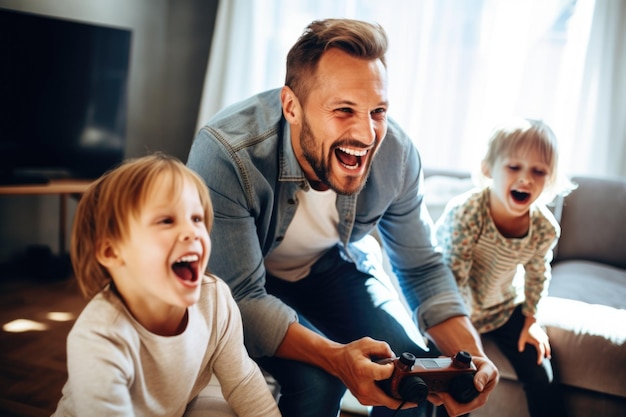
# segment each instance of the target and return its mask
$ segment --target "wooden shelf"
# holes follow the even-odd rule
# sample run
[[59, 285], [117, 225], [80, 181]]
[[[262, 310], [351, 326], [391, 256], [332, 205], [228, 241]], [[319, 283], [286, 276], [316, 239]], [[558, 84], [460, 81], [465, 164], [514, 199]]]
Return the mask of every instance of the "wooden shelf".
[[92, 184], [93, 180], [59, 179], [55, 179], [45, 184], [32, 184], [4, 185], [0, 186], [0, 195], [47, 195], [58, 194], [60, 198], [59, 215], [59, 254], [62, 255], [66, 253], [66, 236], [67, 214], [67, 199], [68, 195], [74, 196], [79, 198], [88, 188]]
[[0, 185], [0, 195], [31, 195], [54, 194], [66, 195], [67, 194], [83, 194], [92, 183], [94, 181], [92, 180], [60, 179], [55, 179], [45, 184], [30, 184], [8, 185]]

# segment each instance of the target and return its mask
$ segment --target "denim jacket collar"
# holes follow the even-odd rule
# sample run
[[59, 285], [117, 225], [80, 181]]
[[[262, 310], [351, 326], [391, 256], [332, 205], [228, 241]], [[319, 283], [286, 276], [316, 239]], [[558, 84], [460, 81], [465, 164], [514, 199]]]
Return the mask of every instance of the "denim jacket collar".
[[306, 191], [309, 189], [309, 184], [297, 159], [294, 152], [291, 139], [291, 131], [289, 123], [284, 121], [282, 140], [279, 149], [279, 163], [280, 171], [278, 180], [282, 182], [299, 182], [299, 186]]
[[[299, 182], [299, 187], [306, 191], [309, 190], [310, 186], [296, 157], [292, 146], [290, 125], [285, 122], [284, 131], [281, 144], [279, 148], [279, 160], [280, 170], [279, 181], [288, 182]], [[343, 244], [344, 249], [348, 250], [348, 246], [355, 218], [354, 213], [358, 194], [352, 195], [338, 195], [336, 204], [340, 216], [340, 220], [338, 226], [340, 239]]]

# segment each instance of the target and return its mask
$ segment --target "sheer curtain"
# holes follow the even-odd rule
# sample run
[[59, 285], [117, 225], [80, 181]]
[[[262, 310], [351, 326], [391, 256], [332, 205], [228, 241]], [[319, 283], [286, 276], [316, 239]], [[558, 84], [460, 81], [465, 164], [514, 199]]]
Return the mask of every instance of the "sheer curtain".
[[626, 176], [626, 25], [626, 1], [600, 0], [398, 0], [391, 2], [364, 0], [336, 0], [332, 2], [275, 0], [221, 0], [198, 124], [200, 128], [218, 109], [256, 93], [283, 85], [286, 53], [309, 21], [330, 17], [346, 17], [378, 22], [385, 27], [391, 42], [388, 56], [390, 116], [398, 120], [414, 140], [420, 150], [425, 166], [433, 168], [474, 170], [482, 153], [489, 130], [501, 120], [511, 116], [541, 118], [551, 125], [559, 139], [563, 164], [568, 174], [609, 175]]

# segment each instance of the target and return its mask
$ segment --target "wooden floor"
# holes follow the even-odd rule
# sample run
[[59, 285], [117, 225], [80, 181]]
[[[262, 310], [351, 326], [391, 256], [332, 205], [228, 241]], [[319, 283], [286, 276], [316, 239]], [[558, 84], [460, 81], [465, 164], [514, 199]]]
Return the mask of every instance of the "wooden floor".
[[[26, 278], [14, 268], [1, 267], [0, 273], [0, 417], [48, 417], [55, 409], [67, 376], [65, 343], [68, 332], [85, 304], [73, 277], [59, 279], [54, 277]], [[342, 413], [341, 417], [350, 417], [350, 414]]]
[[28, 417], [50, 416], [61, 396], [61, 390], [66, 379], [66, 362], [65, 339], [76, 317], [85, 304], [73, 278], [28, 278], [11, 268], [3, 268], [0, 275], [0, 416], [21, 416]]

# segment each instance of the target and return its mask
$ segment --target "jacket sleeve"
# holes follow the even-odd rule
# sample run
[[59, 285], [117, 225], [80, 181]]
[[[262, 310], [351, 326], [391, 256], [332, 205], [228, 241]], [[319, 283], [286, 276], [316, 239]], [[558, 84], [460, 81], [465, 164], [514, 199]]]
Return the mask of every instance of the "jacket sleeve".
[[401, 288], [410, 307], [415, 313], [417, 323], [421, 329], [425, 330], [450, 318], [469, 314], [460, 295], [451, 271], [443, 261], [441, 253], [437, 251], [432, 221], [425, 205], [422, 185], [424, 181], [419, 154], [408, 137], [397, 126], [393, 126], [393, 134], [400, 138], [394, 142], [403, 148], [401, 152], [392, 148], [389, 152], [395, 155], [402, 154], [402, 159], [388, 157], [394, 164], [394, 168], [386, 167], [388, 176], [390, 171], [399, 174], [397, 195], [385, 212], [379, 223], [379, 229], [394, 272], [397, 277]]
[[[213, 243], [209, 266], [209, 271], [223, 279], [229, 286], [241, 312], [244, 328], [246, 346], [252, 357], [272, 356], [282, 341], [289, 325], [298, 320], [295, 311], [278, 299], [268, 294], [265, 289], [265, 270], [258, 228], [261, 207], [271, 206], [273, 202], [273, 193], [270, 187], [260, 175], [253, 175], [255, 169], [249, 160], [242, 159], [233, 147], [221, 138], [218, 132], [205, 127], [199, 133], [194, 141], [186, 164], [203, 178], [209, 189], [214, 211], [214, 220], [211, 237]], [[249, 185], [255, 180], [254, 186]]]

